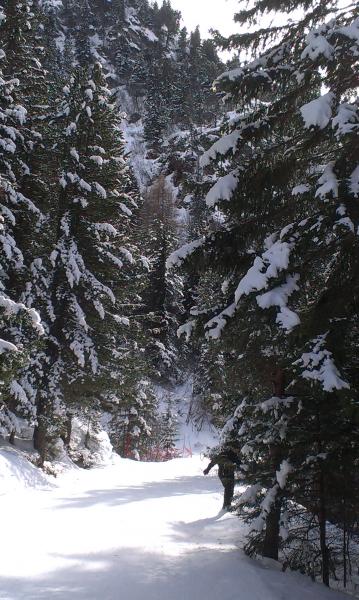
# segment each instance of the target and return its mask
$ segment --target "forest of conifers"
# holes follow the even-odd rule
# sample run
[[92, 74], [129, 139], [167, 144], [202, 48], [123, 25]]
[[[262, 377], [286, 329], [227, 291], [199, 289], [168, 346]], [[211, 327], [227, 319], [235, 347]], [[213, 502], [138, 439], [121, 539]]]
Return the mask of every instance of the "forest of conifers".
[[262, 554], [328, 583], [332, 577], [346, 582], [358, 561], [359, 437], [359, 99], [359, 8], [356, 2], [333, 0], [257, 0], [239, 3], [231, 38], [224, 38], [216, 31], [210, 40], [181, 26], [181, 14], [166, 0], [161, 5], [145, 0], [3, 0], [0, 9], [0, 320], [0, 435], [10, 440], [30, 429], [40, 466], [65, 450], [76, 463], [90, 467], [91, 453], [71, 454], [71, 427], [75, 415], [96, 428], [104, 417], [113, 448], [123, 456], [145, 461], [158, 446], [170, 450], [176, 432], [171, 406], [159, 406], [158, 387], [168, 389], [188, 379], [193, 385], [192, 419], [199, 427], [205, 418], [222, 431], [222, 441], [236, 443], [247, 490], [237, 500], [237, 510], [249, 521], [246, 552]]

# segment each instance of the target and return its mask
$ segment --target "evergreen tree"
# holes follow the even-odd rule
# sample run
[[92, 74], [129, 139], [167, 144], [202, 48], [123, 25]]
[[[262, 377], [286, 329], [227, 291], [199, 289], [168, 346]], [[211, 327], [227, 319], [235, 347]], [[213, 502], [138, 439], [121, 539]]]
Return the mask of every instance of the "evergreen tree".
[[154, 394], [149, 376], [149, 366], [145, 351], [145, 347], [132, 340], [132, 344], [127, 343], [118, 350], [118, 356], [122, 367], [118, 374], [117, 392], [109, 396], [109, 409], [112, 416], [109, 425], [110, 438], [114, 448], [121, 456], [138, 460], [144, 460], [150, 455], [152, 447], [157, 443], [154, 436], [158, 417], [158, 402]]
[[185, 27], [180, 30], [178, 40], [178, 44], [176, 60], [176, 77], [174, 83], [174, 91], [172, 103], [172, 114], [173, 120], [177, 123], [186, 125], [189, 121], [190, 109], [191, 105], [188, 92], [190, 83], [189, 82], [189, 56], [188, 33]]
[[189, 47], [189, 84], [191, 108], [191, 115], [195, 123], [202, 124], [203, 120], [203, 104], [204, 88], [201, 79], [201, 61], [202, 63], [201, 40], [199, 28], [198, 25], [194, 32], [191, 33]]
[[167, 257], [178, 243], [179, 226], [176, 220], [174, 201], [169, 184], [163, 176], [154, 183], [150, 189], [142, 211], [141, 231], [150, 263], [147, 286], [143, 293], [148, 326], [152, 334], [148, 347], [157, 376], [161, 378], [174, 379], [179, 375], [178, 353], [176, 341], [176, 332], [183, 312], [182, 303], [182, 280], [177, 274], [168, 270], [166, 266]]
[[173, 400], [170, 395], [166, 402], [166, 409], [162, 416], [160, 427], [161, 434], [160, 441], [160, 448], [163, 450], [165, 459], [170, 459], [174, 457], [176, 453], [176, 444], [178, 440], [178, 416], [174, 406]]
[[[205, 325], [207, 338], [218, 347], [236, 355], [235, 393], [244, 399], [235, 414], [244, 470], [252, 488], [239, 502], [252, 507], [249, 551], [256, 550], [278, 559], [282, 515], [287, 499], [303, 504], [316, 520], [322, 580], [329, 585], [331, 559], [327, 535], [327, 519], [340, 520], [342, 503], [355, 507], [354, 496], [343, 485], [344, 472], [339, 465], [346, 463], [346, 476], [353, 480], [357, 458], [352, 445], [357, 436], [357, 375], [353, 350], [357, 340], [358, 215], [354, 207], [358, 189], [358, 105], [356, 95], [357, 7], [341, 8], [338, 3], [317, 1], [291, 3], [291, 8], [306, 8], [306, 15], [279, 27], [264, 28], [230, 38], [226, 46], [247, 49], [254, 59], [220, 76], [218, 85], [237, 106], [223, 137], [202, 156], [201, 165], [206, 169], [215, 158], [223, 171], [205, 198], [208, 206], [218, 210], [220, 229], [178, 251], [179, 262], [191, 258], [207, 270], [214, 269], [225, 296], [216, 304], [200, 304], [192, 308], [192, 317], [183, 331], [189, 333], [199, 314]], [[241, 11], [236, 18], [241, 24], [254, 22], [270, 9], [288, 10], [288, 3], [261, 2]], [[337, 508], [330, 508], [332, 494]], [[222, 405], [224, 416], [230, 407]]]
[[92, 12], [90, 4], [88, 0], [80, 0], [80, 2], [76, 2], [76, 18], [77, 22], [75, 28], [75, 33], [74, 38], [75, 42], [76, 58], [80, 67], [88, 68], [94, 60], [91, 49], [91, 37], [94, 33], [94, 27], [92, 23]]
[[126, 278], [125, 265], [134, 261], [127, 247], [127, 220], [131, 212], [131, 198], [124, 190], [126, 179], [122, 142], [118, 125], [117, 111], [113, 104], [100, 67], [97, 63], [88, 75], [78, 70], [64, 90], [65, 98], [60, 104], [55, 123], [59, 132], [56, 146], [60, 175], [57, 187], [57, 204], [53, 207], [54, 233], [53, 249], [50, 258], [53, 268], [50, 284], [53, 313], [49, 329], [44, 374], [38, 402], [39, 425], [35, 432], [35, 445], [42, 451], [46, 448], [49, 424], [54, 422], [57, 413], [61, 425], [66, 406], [95, 401], [112, 369], [114, 347], [117, 342], [116, 326], [123, 327], [115, 305], [121, 296], [119, 292]]
[[[12, 45], [12, 35], [16, 36], [19, 60], [28, 50], [28, 39], [24, 32], [31, 31], [28, 22], [28, 4], [9, 3], [5, 12], [0, 11], [0, 23], [2, 38], [8, 54], [1, 50], [0, 60], [0, 223], [1, 257], [0, 261], [1, 347], [1, 415], [0, 426], [2, 434], [14, 434], [19, 428], [17, 417], [23, 417], [32, 422], [35, 415], [33, 392], [30, 386], [24, 387], [20, 382], [21, 369], [28, 363], [30, 352], [36, 342], [36, 332], [42, 334], [43, 330], [38, 313], [33, 309], [18, 301], [21, 293], [25, 291], [25, 283], [29, 274], [29, 264], [26, 264], [24, 256], [33, 234], [28, 228], [40, 218], [41, 213], [32, 201], [22, 193], [21, 189], [24, 177], [30, 174], [28, 165], [24, 161], [26, 154], [32, 147], [32, 133], [27, 124], [27, 110], [21, 102], [25, 95], [24, 88], [28, 90], [29, 78], [23, 88], [21, 80], [11, 75], [10, 68], [16, 68]], [[21, 66], [29, 65], [26, 61]], [[26, 79], [26, 70], [23, 75]]]

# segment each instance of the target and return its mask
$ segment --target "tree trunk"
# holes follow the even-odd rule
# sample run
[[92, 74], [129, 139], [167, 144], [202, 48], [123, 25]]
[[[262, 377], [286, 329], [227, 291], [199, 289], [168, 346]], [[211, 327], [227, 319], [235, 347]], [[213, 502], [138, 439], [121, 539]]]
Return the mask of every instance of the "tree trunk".
[[273, 506], [271, 510], [266, 519], [266, 525], [265, 536], [263, 544], [262, 555], [271, 559], [278, 560], [279, 548], [279, 539], [280, 523], [281, 507], [282, 503], [281, 499], [277, 499]]
[[90, 441], [91, 437], [91, 422], [90, 417], [88, 421], [88, 426], [85, 438], [85, 440], [84, 444], [86, 449], [90, 449], [89, 446]]
[[34, 428], [33, 439], [34, 449], [38, 451], [40, 455], [40, 465], [42, 466], [46, 459], [47, 447], [47, 421], [45, 413], [45, 402], [41, 398], [37, 405], [37, 423]]
[[69, 448], [71, 440], [72, 430], [72, 421], [73, 417], [72, 414], [68, 413], [65, 425], [65, 432], [63, 438], [62, 438], [66, 448]]
[[346, 522], [344, 522], [343, 535], [343, 587], [346, 588], [347, 586], [347, 540], [346, 542], [347, 537], [346, 532]]
[[322, 559], [322, 580], [324, 584], [329, 587], [329, 551], [327, 546], [326, 533], [326, 505], [325, 500], [324, 477], [322, 471], [320, 474], [319, 489], [320, 487], [319, 508], [318, 514], [320, 537], [320, 544]]
[[[279, 536], [280, 528], [280, 522], [282, 502], [282, 498], [278, 497], [274, 503], [266, 519], [266, 525], [265, 536], [263, 544], [262, 555], [271, 559], [278, 560], [280, 540]], [[283, 369], [277, 368], [272, 375], [273, 392], [275, 396], [280, 398], [285, 396], [285, 375]], [[280, 446], [274, 444], [269, 447], [269, 455], [271, 463], [271, 470], [275, 473], [279, 466], [281, 461], [281, 450]]]
[[281, 398], [285, 396], [285, 375], [283, 369], [279, 368], [278, 368], [273, 372], [272, 376], [273, 392], [276, 397]]

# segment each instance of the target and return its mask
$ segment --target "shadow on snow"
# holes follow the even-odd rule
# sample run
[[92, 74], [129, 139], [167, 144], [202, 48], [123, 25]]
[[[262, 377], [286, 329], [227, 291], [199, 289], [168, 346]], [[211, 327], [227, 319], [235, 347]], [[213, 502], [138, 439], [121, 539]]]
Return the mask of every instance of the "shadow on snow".
[[220, 484], [213, 478], [205, 478], [201, 476], [190, 476], [165, 481], [144, 483], [140, 485], [126, 486], [120, 486], [109, 489], [99, 489], [87, 490], [82, 496], [63, 498], [56, 508], [87, 508], [96, 504], [106, 504], [111, 506], [115, 506], [152, 499], [156, 499], [174, 496], [185, 496], [189, 494], [212, 494], [218, 490], [220, 492]]

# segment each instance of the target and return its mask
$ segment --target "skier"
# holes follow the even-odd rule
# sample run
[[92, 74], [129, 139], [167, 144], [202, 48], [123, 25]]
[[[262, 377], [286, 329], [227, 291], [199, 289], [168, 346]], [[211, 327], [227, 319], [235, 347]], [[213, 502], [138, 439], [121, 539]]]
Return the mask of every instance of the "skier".
[[214, 466], [218, 464], [218, 475], [224, 488], [224, 494], [223, 509], [228, 511], [231, 507], [231, 503], [233, 498], [234, 492], [235, 479], [234, 477], [235, 471], [239, 466], [238, 454], [230, 447], [225, 447], [217, 452], [219, 453], [214, 454], [212, 460], [203, 472], [206, 476]]

